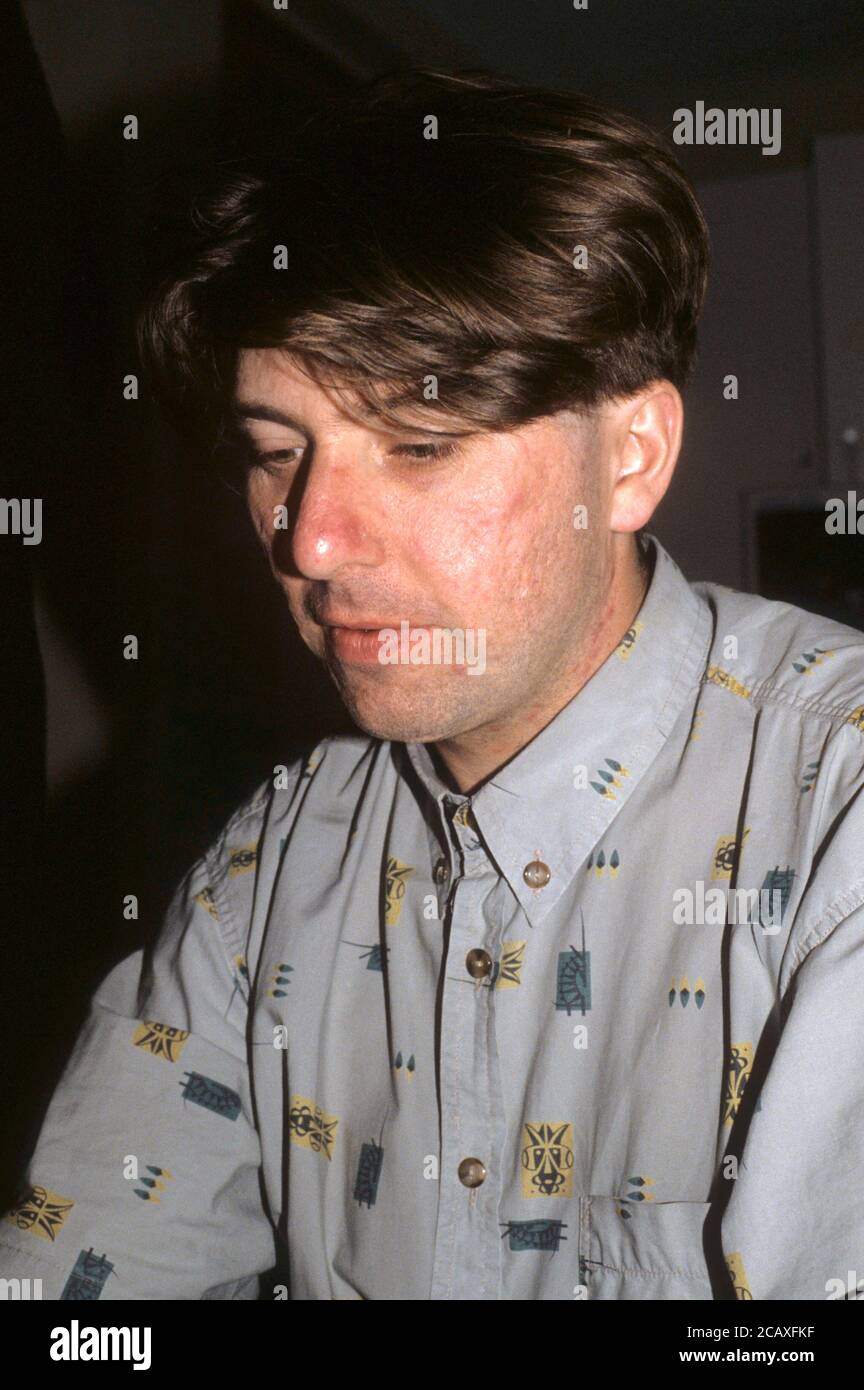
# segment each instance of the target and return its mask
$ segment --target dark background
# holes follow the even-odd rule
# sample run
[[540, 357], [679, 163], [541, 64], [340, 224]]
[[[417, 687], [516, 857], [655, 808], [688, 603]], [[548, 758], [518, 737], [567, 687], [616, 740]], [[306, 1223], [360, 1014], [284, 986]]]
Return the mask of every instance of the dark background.
[[[859, 439], [864, 433], [864, 310], [859, 251], [864, 223], [864, 30], [859, 1], [759, 0], [590, 0], [586, 12], [559, 0], [296, 0], [284, 11], [262, 0], [29, 0], [2, 9], [4, 143], [10, 155], [3, 237], [5, 425], [2, 496], [43, 498], [44, 541], [37, 547], [0, 534], [0, 807], [0, 906], [4, 944], [2, 1184], [5, 1207], [92, 991], [108, 967], [154, 934], [174, 885], [236, 807], [297, 745], [349, 726], [334, 689], [296, 638], [237, 500], [184, 451], [149, 399], [123, 400], [123, 378], [138, 370], [132, 332], [138, 280], [155, 235], [151, 201], [156, 180], [224, 152], [284, 137], [310, 109], [382, 72], [417, 66], [480, 67], [538, 83], [580, 90], [641, 115], [670, 134], [678, 106], [781, 107], [783, 147], [773, 158], [752, 147], [681, 147], [679, 157], [696, 183], [712, 233], [714, 269], [679, 473], [652, 526], [691, 579], [708, 579], [788, 599], [864, 628], [864, 539], [824, 535], [824, 499], [864, 485]], [[122, 659], [126, 634], [139, 637], [139, 661]], [[737, 401], [722, 397], [727, 372], [740, 378]], [[138, 141], [121, 138], [127, 114], [139, 118]], [[139, 920], [122, 918], [126, 894], [138, 896]]]

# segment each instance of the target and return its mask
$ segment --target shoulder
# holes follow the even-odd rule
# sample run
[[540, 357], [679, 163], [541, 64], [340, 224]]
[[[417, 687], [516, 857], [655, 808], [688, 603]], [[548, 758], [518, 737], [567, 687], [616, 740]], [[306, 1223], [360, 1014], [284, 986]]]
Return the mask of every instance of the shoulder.
[[703, 680], [726, 689], [731, 696], [749, 700], [755, 708], [785, 708], [807, 720], [847, 726], [864, 739], [864, 632], [794, 605], [712, 583], [700, 582], [691, 586], [709, 605], [714, 615], [714, 631]]
[[345, 735], [329, 737], [293, 748], [232, 814], [217, 836], [189, 871], [178, 892], [218, 924], [232, 956], [241, 951], [257, 891], [268, 893], [285, 844], [299, 818], [309, 821], [319, 816], [332, 829], [341, 821], [340, 811], [350, 818], [362, 793], [367, 790], [370, 771], [388, 763], [390, 745], [369, 737]]
[[353, 817], [360, 800], [372, 801], [383, 780], [395, 776], [395, 750], [399, 746], [367, 735], [329, 735], [281, 770], [275, 768], [261, 829], [269, 851], [275, 834], [282, 840], [301, 816], [307, 822], [320, 815], [333, 828], [345, 817]]

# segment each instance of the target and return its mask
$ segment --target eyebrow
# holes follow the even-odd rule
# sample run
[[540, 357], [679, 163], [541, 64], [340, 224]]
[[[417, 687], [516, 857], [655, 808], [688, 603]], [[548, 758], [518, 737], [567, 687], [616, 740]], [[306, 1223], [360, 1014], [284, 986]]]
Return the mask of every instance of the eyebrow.
[[[233, 401], [231, 409], [234, 417], [240, 425], [244, 420], [258, 420], [281, 425], [304, 434], [308, 433], [304, 426], [287, 414], [262, 402], [254, 401]], [[452, 431], [430, 430], [419, 427], [407, 427], [401, 430], [390, 430], [389, 433], [441, 438], [464, 438], [477, 431]]]
[[278, 409], [256, 401], [249, 402], [235, 401], [232, 405], [232, 413], [239, 422], [246, 420], [259, 420], [277, 424], [306, 433], [302, 425], [294, 419]]

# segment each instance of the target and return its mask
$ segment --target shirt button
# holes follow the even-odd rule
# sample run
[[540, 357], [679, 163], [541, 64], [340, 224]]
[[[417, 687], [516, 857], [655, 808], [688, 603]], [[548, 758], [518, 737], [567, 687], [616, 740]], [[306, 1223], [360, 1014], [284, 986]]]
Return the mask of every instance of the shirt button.
[[541, 861], [535, 859], [525, 866], [523, 873], [523, 878], [527, 885], [533, 888], [541, 888], [549, 883], [551, 876], [551, 871], [547, 865]]
[[449, 875], [449, 867], [446, 859], [442, 857], [436, 863], [434, 869], [434, 880], [437, 884], [441, 884], [445, 882]]
[[480, 1186], [486, 1178], [487, 1171], [482, 1161], [477, 1158], [472, 1157], [461, 1160], [458, 1170], [458, 1175], [461, 1183], [468, 1188], [474, 1188]]
[[466, 959], [466, 967], [472, 978], [481, 979], [489, 975], [492, 967], [492, 960], [489, 954], [483, 949], [475, 948], [468, 952]]

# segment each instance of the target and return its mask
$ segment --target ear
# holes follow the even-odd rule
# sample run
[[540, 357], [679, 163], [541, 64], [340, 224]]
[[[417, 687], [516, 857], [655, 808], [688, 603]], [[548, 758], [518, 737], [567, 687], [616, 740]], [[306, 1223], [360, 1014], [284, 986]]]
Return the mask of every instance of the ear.
[[612, 485], [610, 512], [610, 529], [614, 532], [635, 532], [649, 521], [670, 484], [680, 450], [683, 428], [683, 402], [678, 389], [670, 382], [662, 379], [616, 405], [613, 432]]

